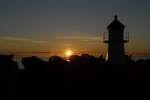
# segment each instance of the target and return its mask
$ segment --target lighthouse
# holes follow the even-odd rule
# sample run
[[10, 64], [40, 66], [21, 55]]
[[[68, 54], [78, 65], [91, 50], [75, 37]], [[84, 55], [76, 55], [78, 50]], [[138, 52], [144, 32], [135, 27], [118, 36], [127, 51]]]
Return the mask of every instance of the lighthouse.
[[104, 37], [104, 42], [108, 44], [107, 60], [108, 64], [115, 65], [124, 65], [125, 63], [125, 54], [124, 43], [127, 43], [129, 39], [128, 38], [128, 34], [125, 39], [124, 35], [125, 36], [124, 32], [125, 26], [125, 25], [121, 23], [118, 19], [118, 16], [114, 16], [114, 21], [107, 26], [108, 31], [108, 35], [107, 40], [105, 36]]

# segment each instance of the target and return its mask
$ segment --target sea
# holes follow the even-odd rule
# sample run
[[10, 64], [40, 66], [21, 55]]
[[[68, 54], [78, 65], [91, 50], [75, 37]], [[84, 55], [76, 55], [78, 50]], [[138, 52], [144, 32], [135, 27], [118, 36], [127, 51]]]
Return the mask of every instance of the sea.
[[[15, 58], [15, 56], [13, 60], [16, 61], [20, 69], [26, 68], [25, 67], [21, 62], [22, 58], [17, 58], [19, 57]], [[138, 57], [132, 57], [133, 60], [136, 61], [140, 59], [147, 60], [145, 59], [150, 59], [150, 56], [140, 56]], [[42, 57], [39, 59], [42, 59], [44, 61], [48, 61], [49, 57]]]

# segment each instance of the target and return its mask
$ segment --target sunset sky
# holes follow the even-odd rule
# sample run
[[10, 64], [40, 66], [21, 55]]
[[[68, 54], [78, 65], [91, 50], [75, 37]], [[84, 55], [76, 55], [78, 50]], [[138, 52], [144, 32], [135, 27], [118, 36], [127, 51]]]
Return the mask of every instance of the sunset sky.
[[150, 56], [150, 45], [149, 47], [150, 39], [150, 0], [0, 0], [0, 53], [4, 53], [7, 54], [12, 53], [16, 55], [29, 56], [31, 55], [48, 56], [54, 55], [65, 56], [65, 51], [70, 50], [75, 54], [87, 53], [91, 54], [95, 56], [99, 56], [102, 54], [106, 57], [107, 49], [107, 45], [103, 43], [103, 33], [108, 31], [106, 27], [115, 19], [113, 17], [116, 13], [119, 17], [119, 19], [126, 27], [125, 32], [130, 32], [130, 42], [125, 45], [127, 54], [131, 54], [134, 56]]

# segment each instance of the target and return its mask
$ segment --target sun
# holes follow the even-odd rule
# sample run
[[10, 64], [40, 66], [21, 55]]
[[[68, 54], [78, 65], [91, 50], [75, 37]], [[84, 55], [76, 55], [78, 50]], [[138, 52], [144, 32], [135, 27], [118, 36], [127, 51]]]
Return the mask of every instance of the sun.
[[70, 50], [67, 50], [65, 53], [67, 57], [69, 57], [74, 53]]

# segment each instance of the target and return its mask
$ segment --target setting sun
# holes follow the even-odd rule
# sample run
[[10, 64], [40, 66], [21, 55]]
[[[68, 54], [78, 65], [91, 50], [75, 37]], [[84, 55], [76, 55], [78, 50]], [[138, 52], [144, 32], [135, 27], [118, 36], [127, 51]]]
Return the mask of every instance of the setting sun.
[[70, 50], [67, 50], [65, 53], [67, 57], [69, 57], [74, 53]]

